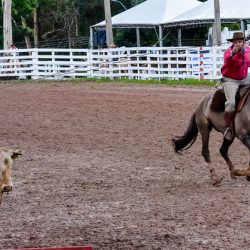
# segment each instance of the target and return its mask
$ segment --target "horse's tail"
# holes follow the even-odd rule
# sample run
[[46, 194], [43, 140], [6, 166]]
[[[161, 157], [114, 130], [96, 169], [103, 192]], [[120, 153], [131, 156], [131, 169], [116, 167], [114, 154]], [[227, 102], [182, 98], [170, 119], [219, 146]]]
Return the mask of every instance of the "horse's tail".
[[195, 119], [195, 113], [194, 113], [191, 118], [190, 122], [186, 131], [184, 134], [185, 135], [174, 137], [172, 140], [172, 144], [176, 153], [180, 153], [184, 150], [186, 150], [190, 148], [196, 140], [197, 138], [198, 132], [198, 128]]

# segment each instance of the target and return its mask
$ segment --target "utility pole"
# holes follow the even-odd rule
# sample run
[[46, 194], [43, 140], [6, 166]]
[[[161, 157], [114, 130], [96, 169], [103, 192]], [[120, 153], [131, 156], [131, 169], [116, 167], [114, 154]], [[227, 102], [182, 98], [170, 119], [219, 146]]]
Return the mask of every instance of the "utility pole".
[[3, 14], [3, 28], [4, 44], [4, 49], [9, 49], [13, 42], [12, 31], [12, 17], [11, 13], [12, 5], [12, 0], [2, 0]]
[[221, 0], [214, 0], [214, 14], [215, 20], [214, 25], [213, 29], [214, 27], [214, 33], [215, 33], [213, 37], [214, 37], [213, 45], [215, 45], [220, 46], [221, 44], [221, 28], [220, 11], [220, 3], [219, 1]]
[[104, 0], [105, 17], [106, 25], [106, 36], [107, 46], [109, 47], [113, 42], [113, 35], [112, 24], [111, 15], [110, 0]]

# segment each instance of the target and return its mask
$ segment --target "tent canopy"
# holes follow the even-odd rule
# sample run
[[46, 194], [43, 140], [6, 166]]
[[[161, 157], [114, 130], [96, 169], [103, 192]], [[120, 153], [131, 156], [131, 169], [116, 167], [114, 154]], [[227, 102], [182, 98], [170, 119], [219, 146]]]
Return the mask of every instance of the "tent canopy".
[[[205, 24], [214, 23], [214, 0], [208, 0], [202, 4], [175, 17], [168, 21], [164, 26], [167, 27], [176, 27]], [[222, 23], [227, 23], [250, 19], [250, 0], [220, 0], [220, 17]]]
[[[148, 0], [144, 2], [117, 15], [112, 18], [112, 26], [118, 28], [154, 27], [168, 23], [172, 19], [182, 13], [195, 7], [204, 4], [196, 0], [184, 0], [186, 1], [180, 0]], [[94, 28], [105, 28], [105, 21], [103, 21], [91, 27]]]

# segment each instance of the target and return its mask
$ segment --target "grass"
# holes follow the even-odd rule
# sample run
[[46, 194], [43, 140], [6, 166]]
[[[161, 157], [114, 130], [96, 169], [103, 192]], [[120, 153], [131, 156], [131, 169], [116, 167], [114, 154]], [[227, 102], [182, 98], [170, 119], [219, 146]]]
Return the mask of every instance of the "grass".
[[[84, 82], [103, 83], [110, 83], [131, 84], [143, 84], [147, 85], [156, 84], [160, 84], [172, 86], [180, 85], [201, 86], [215, 86], [216, 82], [218, 81], [210, 80], [186, 79], [178, 80], [165, 79], [161, 80], [152, 80], [154, 79], [148, 80], [140, 80], [124, 78], [118, 79], [119, 78], [114, 79], [106, 78], [91, 78], [85, 77], [83, 78], [79, 78], [64, 80], [57, 80], [59, 81], [63, 81], [67, 82], [68, 81], [70, 82], [79, 84]], [[28, 83], [32, 83], [37, 82], [37, 83], [41, 82], [45, 82], [49, 84], [52, 81], [58, 81], [56, 80], [48, 80], [44, 79], [36, 80], [26, 79], [24, 80], [1, 80], [0, 82], [3, 83], [15, 83], [13, 82], [19, 83], [23, 82]]]
[[73, 79], [71, 80], [77, 83], [81, 83], [83, 81], [87, 82], [104, 83], [123, 83], [128, 84], [132, 83], [151, 84], [156, 84], [175, 85], [191, 85], [198, 86], [196, 85], [203, 86], [214, 86], [216, 83], [216, 81], [212, 80], [203, 80], [193, 79], [173, 80], [168, 79], [160, 80], [140, 80], [124, 78], [120, 79], [100, 78], [76, 78], [78, 79]]

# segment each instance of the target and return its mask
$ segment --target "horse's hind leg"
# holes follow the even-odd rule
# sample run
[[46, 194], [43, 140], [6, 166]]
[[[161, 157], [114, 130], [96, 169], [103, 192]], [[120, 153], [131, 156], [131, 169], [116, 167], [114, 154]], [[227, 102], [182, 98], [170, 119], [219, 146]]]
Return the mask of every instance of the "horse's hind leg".
[[211, 162], [209, 148], [209, 139], [210, 131], [209, 126], [205, 126], [207, 127], [200, 128], [200, 132], [202, 140], [202, 155], [204, 158], [206, 162], [210, 172], [212, 181], [214, 181], [213, 185], [215, 186], [220, 184], [222, 180], [222, 177], [220, 177], [216, 174], [215, 169]]
[[228, 150], [231, 145], [232, 144], [234, 140], [229, 140], [231, 141], [224, 139], [223, 143], [220, 149], [220, 152], [222, 156], [226, 162], [229, 168], [230, 172], [230, 176], [234, 179], [236, 179], [235, 172], [235, 168], [228, 155]]

